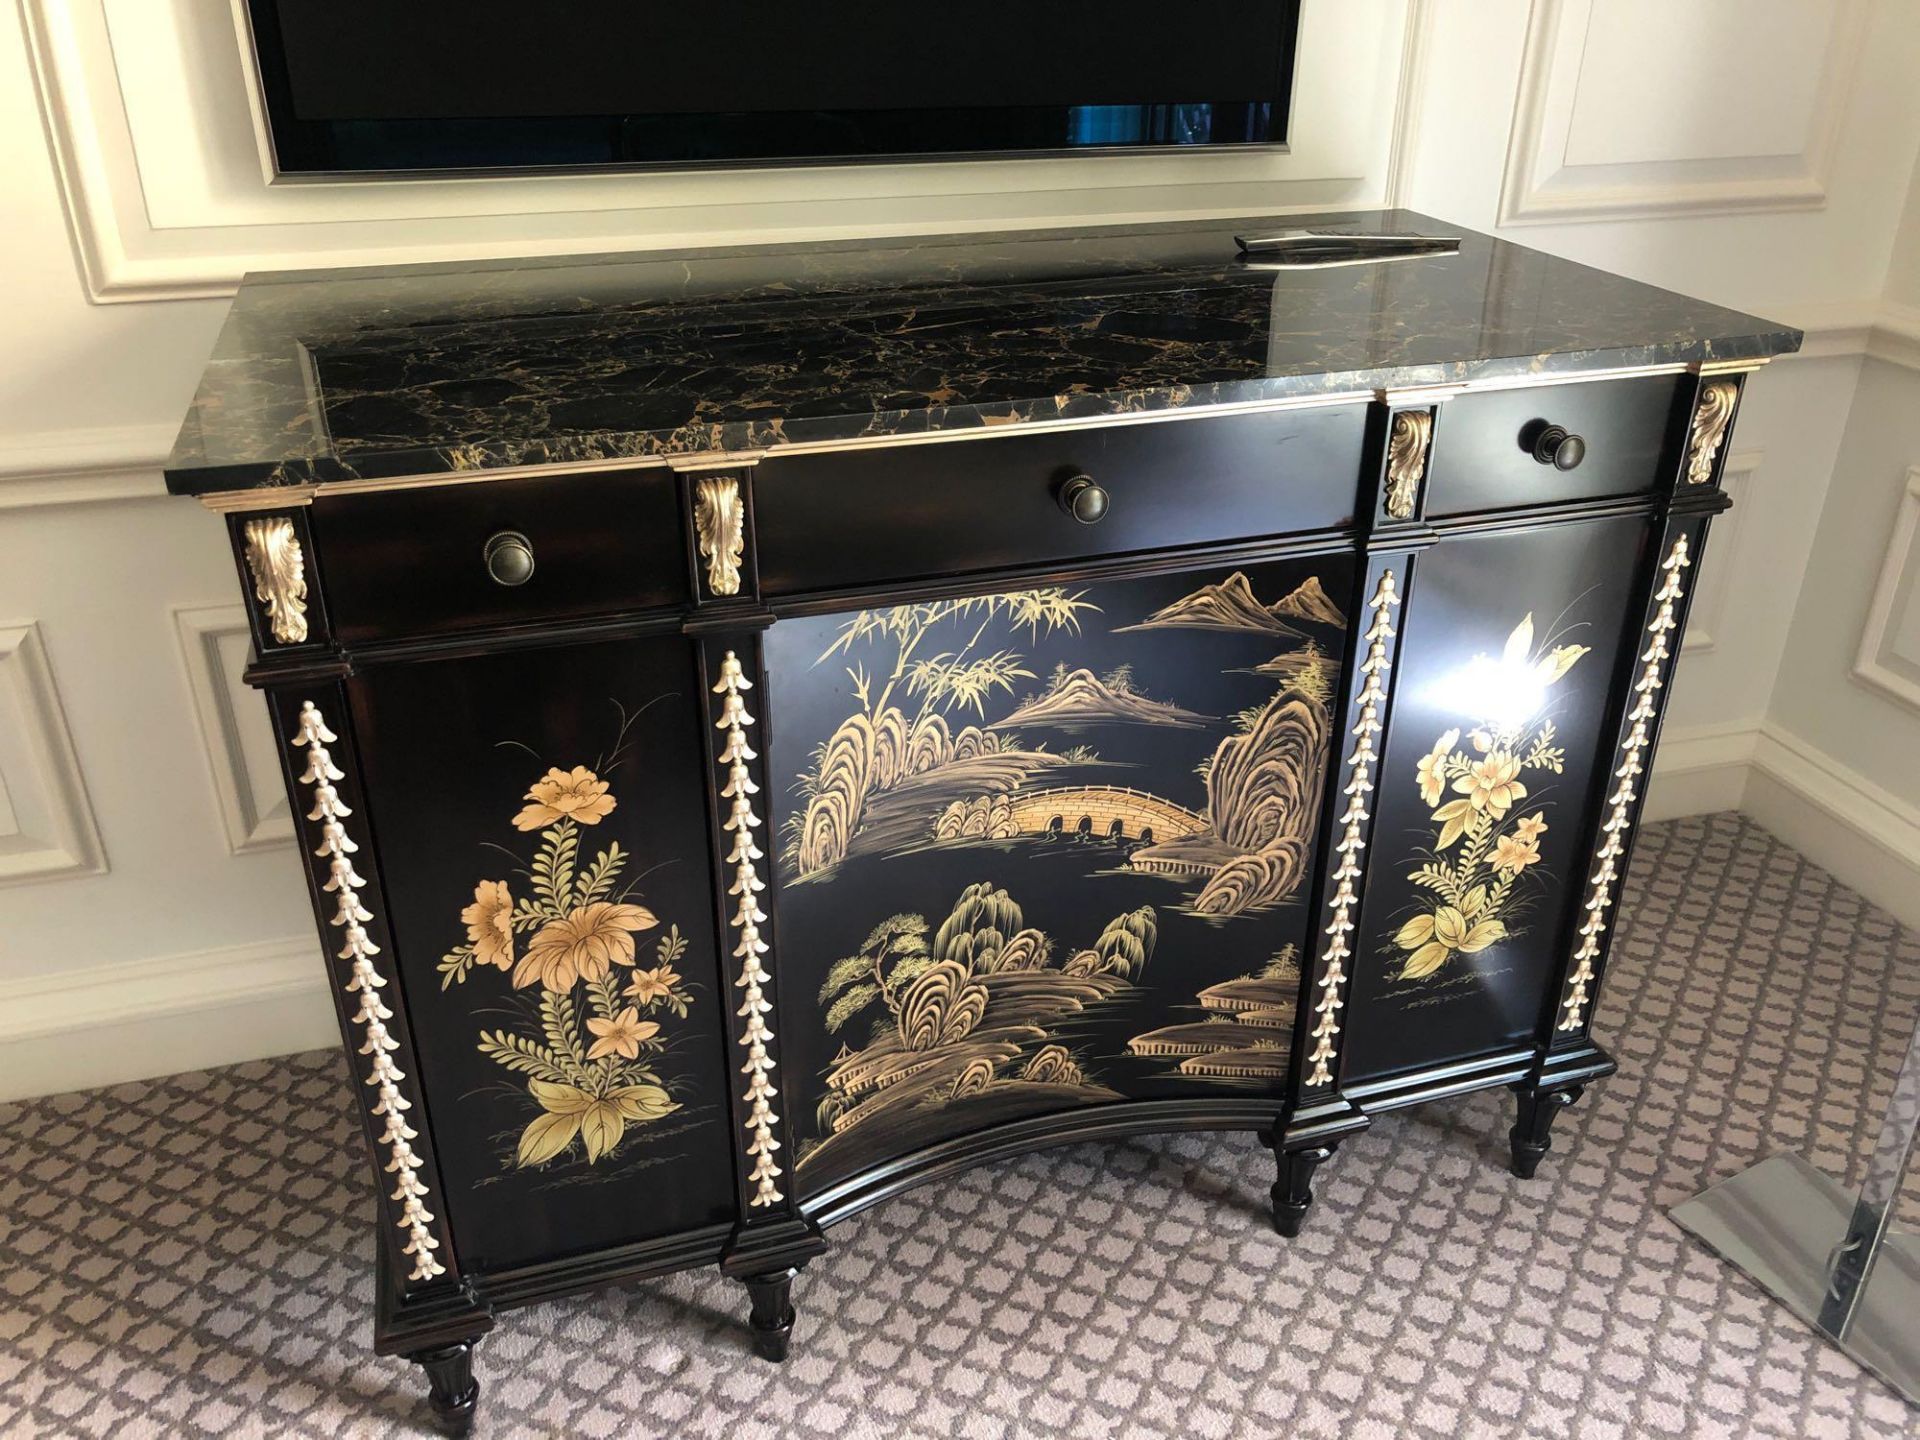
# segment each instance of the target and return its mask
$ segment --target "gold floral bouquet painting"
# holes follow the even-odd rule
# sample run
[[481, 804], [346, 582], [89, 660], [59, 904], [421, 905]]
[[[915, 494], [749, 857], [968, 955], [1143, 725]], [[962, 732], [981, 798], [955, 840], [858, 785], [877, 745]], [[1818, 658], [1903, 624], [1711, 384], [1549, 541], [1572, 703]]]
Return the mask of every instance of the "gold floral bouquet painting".
[[692, 996], [674, 966], [687, 949], [677, 925], [651, 937], [653, 965], [640, 968], [636, 936], [659, 930], [660, 921], [621, 880], [630, 855], [613, 839], [583, 862], [582, 842], [617, 806], [610, 784], [584, 765], [567, 772], [554, 767], [532, 785], [511, 824], [539, 840], [518, 881], [481, 879], [460, 916], [468, 938], [439, 961], [443, 990], [490, 969], [503, 974], [515, 992], [537, 990], [537, 1007], [527, 1008], [526, 1030], [481, 1031], [479, 1051], [524, 1080], [533, 1116], [520, 1136], [512, 1163], [519, 1167], [542, 1166], [577, 1147], [591, 1165], [614, 1153], [628, 1133], [680, 1109], [655, 1067], [666, 1046], [661, 1015], [685, 1019]]
[[1416, 782], [1436, 828], [1431, 850], [1408, 878], [1432, 897], [1428, 905], [1400, 926], [1392, 941], [1403, 954], [1397, 980], [1414, 982], [1440, 973], [1457, 956], [1477, 954], [1514, 933], [1513, 924], [1528, 900], [1529, 869], [1540, 862], [1549, 806], [1540, 803], [1541, 776], [1563, 774], [1566, 750], [1556, 743], [1556, 726], [1543, 716], [1552, 690], [1590, 649], [1570, 644], [1536, 651], [1531, 613], [1512, 630], [1499, 662], [1477, 656], [1464, 686], [1505, 714], [1470, 727], [1447, 729], [1417, 765]]

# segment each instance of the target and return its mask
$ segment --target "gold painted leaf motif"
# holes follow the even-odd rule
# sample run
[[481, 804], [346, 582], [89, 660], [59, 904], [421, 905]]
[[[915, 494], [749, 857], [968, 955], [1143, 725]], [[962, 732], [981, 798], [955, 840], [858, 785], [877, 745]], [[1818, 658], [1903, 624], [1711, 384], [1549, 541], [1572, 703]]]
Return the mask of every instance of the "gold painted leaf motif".
[[1524, 709], [1509, 702], [1506, 715], [1448, 727], [1415, 765], [1414, 782], [1435, 826], [1431, 851], [1422, 852], [1407, 878], [1430, 896], [1433, 909], [1405, 920], [1392, 935], [1392, 944], [1404, 953], [1398, 979], [1411, 982], [1436, 974], [1455, 956], [1477, 954], [1511, 935], [1508, 916], [1521, 897], [1529, 868], [1540, 862], [1539, 840], [1548, 828], [1544, 808], [1517, 815], [1522, 801], [1540, 802], [1524, 775], [1563, 773], [1566, 753], [1556, 740], [1555, 722], [1540, 715], [1546, 691], [1560, 682], [1591, 649], [1584, 645], [1540, 643], [1531, 611], [1508, 632], [1498, 661], [1475, 655], [1471, 671], [1491, 673], [1490, 690], [1509, 700], [1532, 701]]

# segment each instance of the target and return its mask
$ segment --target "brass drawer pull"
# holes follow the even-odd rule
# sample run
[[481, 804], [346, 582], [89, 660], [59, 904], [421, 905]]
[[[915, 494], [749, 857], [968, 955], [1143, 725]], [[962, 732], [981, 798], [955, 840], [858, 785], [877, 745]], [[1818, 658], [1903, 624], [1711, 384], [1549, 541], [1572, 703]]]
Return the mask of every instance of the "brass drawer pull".
[[1058, 500], [1063, 510], [1075, 520], [1083, 524], [1092, 525], [1104, 518], [1110, 509], [1109, 493], [1089, 476], [1083, 473], [1070, 477], [1059, 487]]
[[1580, 465], [1587, 453], [1587, 444], [1584, 438], [1559, 425], [1549, 424], [1540, 431], [1531, 448], [1532, 458], [1544, 465], [1550, 465], [1562, 472], [1571, 471]]
[[533, 551], [530, 542], [524, 534], [516, 531], [503, 531], [491, 536], [484, 547], [484, 560], [489, 575], [498, 584], [509, 588], [524, 584], [531, 578], [535, 568]]

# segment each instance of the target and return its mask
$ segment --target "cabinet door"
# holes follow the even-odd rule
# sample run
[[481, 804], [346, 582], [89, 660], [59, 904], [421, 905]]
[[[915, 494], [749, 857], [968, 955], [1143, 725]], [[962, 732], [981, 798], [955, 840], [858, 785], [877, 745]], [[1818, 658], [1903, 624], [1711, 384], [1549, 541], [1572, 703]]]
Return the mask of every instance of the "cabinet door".
[[380, 667], [350, 683], [378, 857], [443, 1180], [448, 1222], [465, 1269], [489, 1271], [673, 1234], [734, 1218], [726, 1033], [728, 994], [717, 958], [704, 783], [710, 767], [692, 651], [679, 636]]
[[1592, 829], [1611, 760], [1610, 704], [1640, 638], [1633, 588], [1644, 573], [1656, 523], [1642, 516], [1569, 523], [1523, 533], [1446, 540], [1417, 561], [1395, 676], [1390, 731], [1375, 789], [1376, 814], [1348, 1020], [1344, 1078], [1350, 1085], [1533, 1043], [1566, 952], [1571, 919], [1586, 877]]
[[1328, 705], [1345, 645], [1353, 561], [1344, 555], [1019, 591], [780, 621], [767, 635], [783, 1053], [798, 1136], [797, 1182], [804, 1198], [932, 1143], [1007, 1122], [1136, 1098], [1279, 1097], [1287, 1072], [1331, 731]]

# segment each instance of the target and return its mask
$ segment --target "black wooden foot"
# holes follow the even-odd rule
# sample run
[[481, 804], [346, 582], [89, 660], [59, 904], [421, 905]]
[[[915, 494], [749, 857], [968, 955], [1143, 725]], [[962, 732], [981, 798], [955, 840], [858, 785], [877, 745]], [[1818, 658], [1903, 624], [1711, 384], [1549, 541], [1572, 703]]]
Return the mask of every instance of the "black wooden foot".
[[795, 1313], [791, 1300], [791, 1285], [798, 1272], [796, 1268], [786, 1268], [762, 1274], [741, 1277], [749, 1292], [751, 1304], [750, 1322], [755, 1352], [763, 1358], [778, 1363], [787, 1357]]
[[1282, 1236], [1292, 1238], [1299, 1234], [1313, 1199], [1310, 1182], [1317, 1167], [1332, 1156], [1337, 1146], [1331, 1142], [1292, 1149], [1277, 1149], [1278, 1178], [1271, 1190], [1274, 1228]]
[[1552, 1089], [1540, 1089], [1525, 1084], [1514, 1087], [1517, 1099], [1517, 1118], [1509, 1134], [1511, 1149], [1511, 1172], [1518, 1177], [1526, 1180], [1534, 1176], [1540, 1163], [1551, 1147], [1550, 1129], [1554, 1116], [1580, 1099], [1584, 1086], [1575, 1085]]
[[439, 1429], [449, 1436], [466, 1436], [473, 1427], [480, 1387], [472, 1374], [473, 1341], [463, 1341], [442, 1347], [413, 1353], [405, 1357], [424, 1368], [430, 1385], [429, 1401]]

